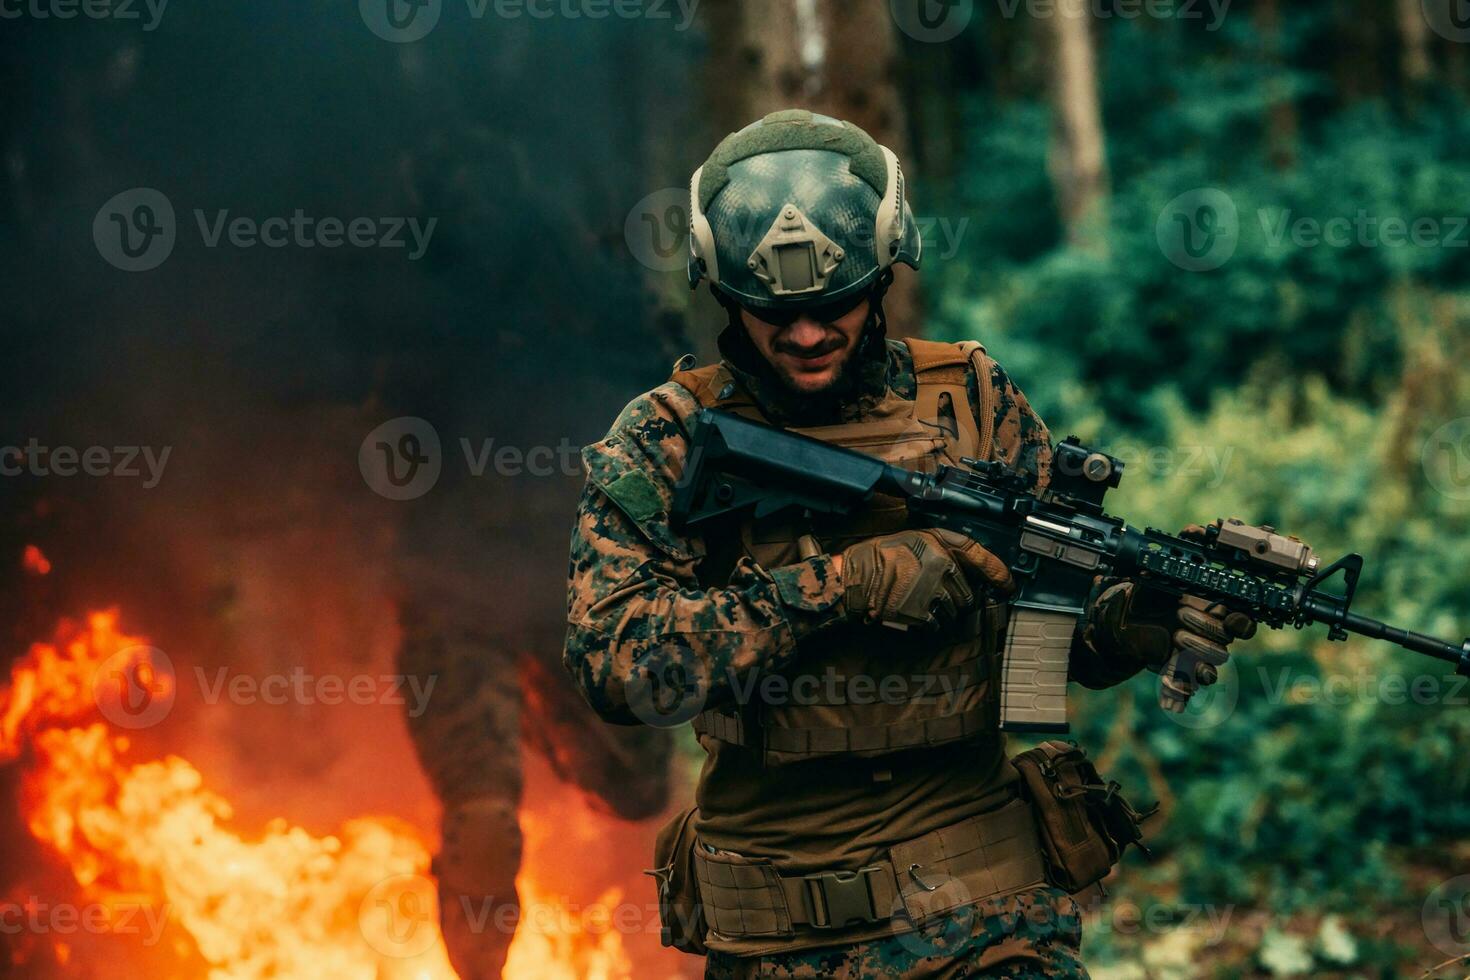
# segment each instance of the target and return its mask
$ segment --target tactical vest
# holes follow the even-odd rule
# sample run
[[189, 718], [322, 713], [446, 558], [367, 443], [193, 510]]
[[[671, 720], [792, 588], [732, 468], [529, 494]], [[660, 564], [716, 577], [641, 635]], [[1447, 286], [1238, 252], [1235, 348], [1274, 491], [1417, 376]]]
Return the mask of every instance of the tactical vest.
[[[998, 740], [999, 648], [1005, 625], [1005, 604], [991, 600], [944, 634], [853, 623], [831, 627], [805, 639], [784, 697], [756, 696], [748, 704], [703, 713], [693, 721], [697, 736], [759, 750], [766, 766], [840, 755], [867, 757], [961, 741]], [[861, 421], [791, 430], [913, 470], [932, 471], [937, 464], [962, 465], [963, 458], [989, 459], [993, 444], [994, 408], [988, 357], [979, 343], [949, 344], [907, 338], [917, 382], [916, 398], [909, 402], [890, 391]], [[723, 586], [742, 555], [769, 569], [792, 564], [821, 551], [835, 554], [858, 540], [907, 528], [907, 509], [902, 499], [879, 496], [861, 514], [847, 520], [788, 515], [739, 522], [707, 532], [700, 574], [704, 588]], [[690, 391], [700, 403], [765, 422], [760, 409], [723, 365], [715, 365], [676, 371], [670, 379]], [[979, 419], [971, 410], [965, 379], [973, 363], [982, 401]]]

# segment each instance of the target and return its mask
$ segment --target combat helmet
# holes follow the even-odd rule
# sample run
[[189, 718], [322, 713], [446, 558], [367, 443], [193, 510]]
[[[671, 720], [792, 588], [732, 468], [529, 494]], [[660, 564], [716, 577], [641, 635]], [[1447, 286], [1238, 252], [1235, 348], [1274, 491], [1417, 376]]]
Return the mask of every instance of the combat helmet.
[[918, 268], [923, 244], [905, 196], [904, 176], [896, 155], [854, 124], [805, 110], [783, 110], [769, 115], [724, 138], [690, 182], [691, 249], [689, 273], [692, 288], [707, 279], [722, 302], [760, 310], [785, 311], [818, 305], [828, 306], [862, 294], [880, 301], [896, 261]]

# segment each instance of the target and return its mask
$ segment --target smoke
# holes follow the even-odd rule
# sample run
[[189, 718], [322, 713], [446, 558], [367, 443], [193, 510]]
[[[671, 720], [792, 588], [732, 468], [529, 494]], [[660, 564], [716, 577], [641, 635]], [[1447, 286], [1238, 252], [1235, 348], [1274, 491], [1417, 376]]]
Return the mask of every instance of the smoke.
[[[0, 606], [12, 655], [56, 617], [117, 602], [128, 626], [171, 655], [180, 672], [180, 706], [157, 731], [140, 735], [185, 753], [232, 794], [247, 823], [281, 812], [318, 829], [369, 809], [432, 825], [433, 800], [414, 762], [400, 704], [271, 703], [259, 696], [264, 677], [392, 675], [399, 641], [397, 611], [405, 588], [431, 583], [510, 650], [554, 659], [560, 644], [567, 534], [581, 478], [569, 473], [473, 476], [456, 454], [461, 439], [527, 448], [591, 442], [628, 398], [662, 379], [644, 269], [628, 254], [621, 235], [628, 208], [652, 189], [676, 183], [707, 140], [666, 151], [691, 132], [690, 78], [700, 39], [651, 22], [469, 19], [448, 3], [436, 31], [418, 44], [390, 44], [367, 30], [354, 5], [277, 2], [164, 8], [153, 30], [122, 20], [20, 18], [0, 36], [7, 115], [0, 122], [0, 265], [7, 271], [0, 445], [90, 450], [140, 446], [168, 457], [154, 487], [119, 473], [0, 476]], [[380, 423], [403, 415], [427, 419], [446, 447], [440, 484], [416, 501], [391, 501], [373, 492], [358, 467], [361, 442]], [[173, 212], [171, 249], [158, 266], [125, 272], [97, 239], [104, 203], [143, 187], [161, 194]], [[25, 578], [8, 557], [39, 543], [56, 567], [44, 583]], [[384, 242], [392, 222], [431, 228], [420, 257]], [[218, 671], [254, 678], [258, 695], [207, 697]], [[373, 245], [342, 244], [357, 221], [371, 224]]]

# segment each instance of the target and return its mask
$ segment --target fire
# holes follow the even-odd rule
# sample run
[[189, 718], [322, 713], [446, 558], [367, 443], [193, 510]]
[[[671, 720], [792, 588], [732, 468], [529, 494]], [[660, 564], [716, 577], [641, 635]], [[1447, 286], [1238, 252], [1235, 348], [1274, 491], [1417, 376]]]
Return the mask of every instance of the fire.
[[611, 913], [622, 904], [622, 889], [609, 889], [598, 898], [588, 915], [573, 915], [567, 902], [543, 894], [529, 875], [523, 874], [516, 880], [523, 911], [522, 926], [517, 930], [502, 977], [506, 980], [628, 980], [632, 975], [632, 963], [623, 948], [620, 935], [611, 919]]
[[[91, 614], [83, 623], [62, 622], [52, 642], [34, 644], [12, 669], [9, 687], [0, 690], [0, 763], [23, 760], [22, 807], [29, 832], [59, 857], [108, 933], [140, 935], [175, 960], [169, 975], [224, 980], [298, 977], [313, 980], [450, 980], [455, 977], [439, 928], [428, 844], [418, 830], [393, 819], [366, 817], [347, 821], [335, 835], [319, 837], [280, 818], [249, 839], [230, 827], [232, 808], [188, 761], [177, 756], [130, 762], [131, 738], [114, 727], [128, 719], [117, 710], [145, 711], [153, 699], [173, 697], [172, 671], [144, 639], [120, 631], [116, 610]], [[527, 914], [517, 931], [504, 976], [516, 980], [625, 980], [632, 972], [617, 930], [535, 913], [556, 907], [525, 871], [517, 882]], [[60, 968], [77, 958], [74, 941], [52, 942], [49, 953]], [[622, 898], [613, 890], [596, 904], [612, 909]]]
[[43, 576], [50, 573], [52, 566], [51, 562], [37, 546], [33, 544], [25, 545], [22, 557], [22, 567], [28, 572], [35, 575]]

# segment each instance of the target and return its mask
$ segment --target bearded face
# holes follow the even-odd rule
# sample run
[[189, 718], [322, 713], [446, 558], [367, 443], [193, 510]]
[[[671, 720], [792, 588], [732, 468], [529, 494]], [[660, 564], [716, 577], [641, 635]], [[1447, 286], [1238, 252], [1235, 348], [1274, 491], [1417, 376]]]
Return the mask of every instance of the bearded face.
[[831, 393], [841, 385], [854, 361], [870, 310], [870, 301], [863, 299], [844, 313], [831, 319], [818, 319], [804, 313], [782, 326], [760, 318], [760, 314], [745, 308], [740, 309], [741, 320], [753, 345], [769, 365], [777, 379], [793, 394], [804, 397], [817, 397]]

